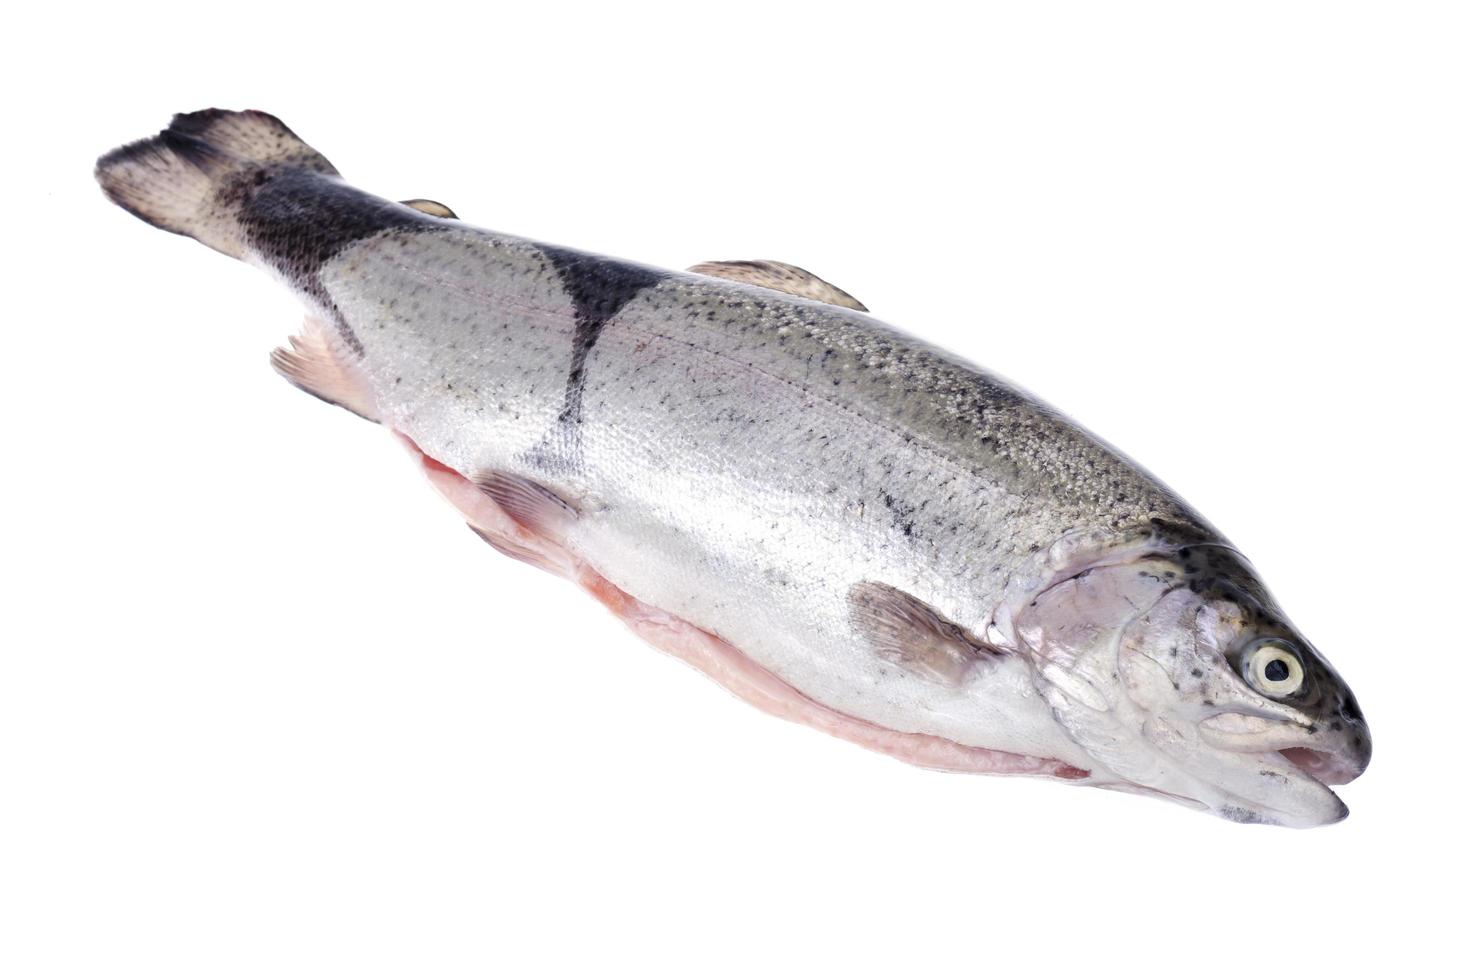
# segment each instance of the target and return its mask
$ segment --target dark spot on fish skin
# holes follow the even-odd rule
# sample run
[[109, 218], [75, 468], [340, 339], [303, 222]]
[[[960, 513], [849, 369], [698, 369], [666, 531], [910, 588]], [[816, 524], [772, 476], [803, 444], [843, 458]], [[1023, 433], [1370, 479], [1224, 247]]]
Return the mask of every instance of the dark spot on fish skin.
[[1231, 601], [1247, 608], [1258, 616], [1262, 616], [1265, 609], [1273, 605], [1266, 588], [1240, 553], [1228, 545], [1214, 541], [1203, 541], [1178, 547], [1175, 556], [1191, 591], [1205, 598]]
[[897, 529], [908, 539], [913, 538], [915, 531], [915, 522], [912, 518], [920, 508], [907, 505], [887, 492], [881, 491], [884, 503], [891, 516], [891, 525]]
[[1269, 822], [1260, 815], [1254, 811], [1247, 808], [1231, 805], [1227, 805], [1220, 808], [1219, 812], [1221, 816], [1232, 821], [1245, 824], [1261, 824]]
[[1195, 668], [1192, 668], [1190, 672], [1192, 676], [1196, 678], [1200, 678], [1204, 676], [1204, 673], [1201, 668]]

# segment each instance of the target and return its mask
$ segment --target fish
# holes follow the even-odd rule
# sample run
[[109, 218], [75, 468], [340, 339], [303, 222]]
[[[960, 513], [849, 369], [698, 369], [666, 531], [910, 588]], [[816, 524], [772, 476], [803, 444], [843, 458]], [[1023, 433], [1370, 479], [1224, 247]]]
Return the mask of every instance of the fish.
[[1349, 686], [1282, 611], [1245, 556], [1196, 511], [1134, 461], [1018, 386], [872, 317], [858, 299], [798, 266], [771, 260], [718, 261], [671, 271], [477, 227], [431, 199], [387, 200], [353, 186], [316, 150], [267, 112], [212, 109], [176, 115], [165, 130], [101, 156], [94, 172], [107, 198], [138, 218], [260, 268], [300, 297], [304, 326], [269, 358], [273, 369], [305, 392], [386, 428], [476, 535], [498, 552], [571, 580], [614, 612], [633, 632], [764, 711], [922, 767], [964, 773], [1031, 776], [1158, 797], [1237, 822], [1309, 828], [1342, 820], [1349, 810], [1331, 788], [1357, 778], [1371, 762], [1371, 731]]

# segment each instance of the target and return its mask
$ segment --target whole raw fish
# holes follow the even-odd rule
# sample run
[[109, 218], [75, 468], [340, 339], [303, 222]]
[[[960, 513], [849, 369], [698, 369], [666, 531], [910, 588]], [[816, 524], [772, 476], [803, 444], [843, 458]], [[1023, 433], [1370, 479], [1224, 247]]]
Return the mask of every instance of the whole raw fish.
[[177, 116], [166, 131], [103, 156], [96, 175], [110, 199], [142, 219], [265, 269], [298, 293], [309, 311], [304, 331], [271, 361], [295, 385], [391, 429], [477, 533], [500, 551], [578, 581], [651, 643], [686, 660], [756, 706], [925, 767], [1033, 776], [1159, 795], [1240, 821], [1309, 826], [1340, 820], [1348, 811], [1328, 786], [1357, 777], [1371, 758], [1369, 730], [1348, 687], [1282, 613], [1243, 556], [1191, 508], [1134, 463], [1020, 389], [870, 318], [854, 298], [798, 268], [774, 262], [719, 262], [676, 273], [470, 227], [434, 201], [388, 202], [346, 184], [327, 160], [267, 113], [208, 110]]

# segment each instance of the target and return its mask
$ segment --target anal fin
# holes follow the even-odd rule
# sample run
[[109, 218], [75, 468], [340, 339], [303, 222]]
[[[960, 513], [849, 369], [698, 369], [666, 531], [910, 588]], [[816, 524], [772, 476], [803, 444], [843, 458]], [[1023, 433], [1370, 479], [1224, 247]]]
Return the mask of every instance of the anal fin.
[[725, 279], [784, 292], [796, 296], [867, 313], [867, 308], [853, 296], [802, 268], [773, 260], [738, 260], [702, 263], [689, 268], [688, 272]]
[[367, 385], [341, 364], [324, 339], [326, 335], [325, 324], [312, 317], [308, 317], [302, 334], [290, 338], [288, 346], [275, 349], [270, 356], [270, 362], [275, 370], [298, 388], [326, 402], [346, 409], [372, 422], [379, 422], [373, 395]]

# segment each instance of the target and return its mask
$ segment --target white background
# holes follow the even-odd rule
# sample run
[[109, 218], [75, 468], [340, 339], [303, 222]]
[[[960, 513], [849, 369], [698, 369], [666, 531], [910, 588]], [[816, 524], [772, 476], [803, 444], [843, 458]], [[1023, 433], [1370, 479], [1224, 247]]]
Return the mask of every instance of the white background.
[[[1061, 4], [836, 6], [410, 5], [319, 15], [311, 5], [256, 2], [11, 13], [5, 74], [4, 574], [0, 698], [0, 973], [7, 977], [939, 976], [1432, 974], [1461, 953], [1473, 924], [1476, 681], [1474, 456], [1477, 233], [1477, 33], [1464, 4]], [[1038, 782], [922, 772], [759, 713], [639, 642], [576, 588], [498, 556], [468, 533], [381, 430], [300, 394], [269, 371], [265, 354], [297, 327], [295, 301], [258, 273], [108, 207], [90, 179], [95, 156], [209, 104], [276, 112], [360, 186], [391, 197], [431, 196], [476, 224], [667, 266], [754, 256], [800, 263], [856, 294], [878, 315], [1006, 374], [1082, 420], [1178, 488], [1252, 557], [1296, 621], [1341, 669], [1370, 715], [1377, 753], [1342, 825], [1306, 833], [1228, 824], [1159, 802]]]

